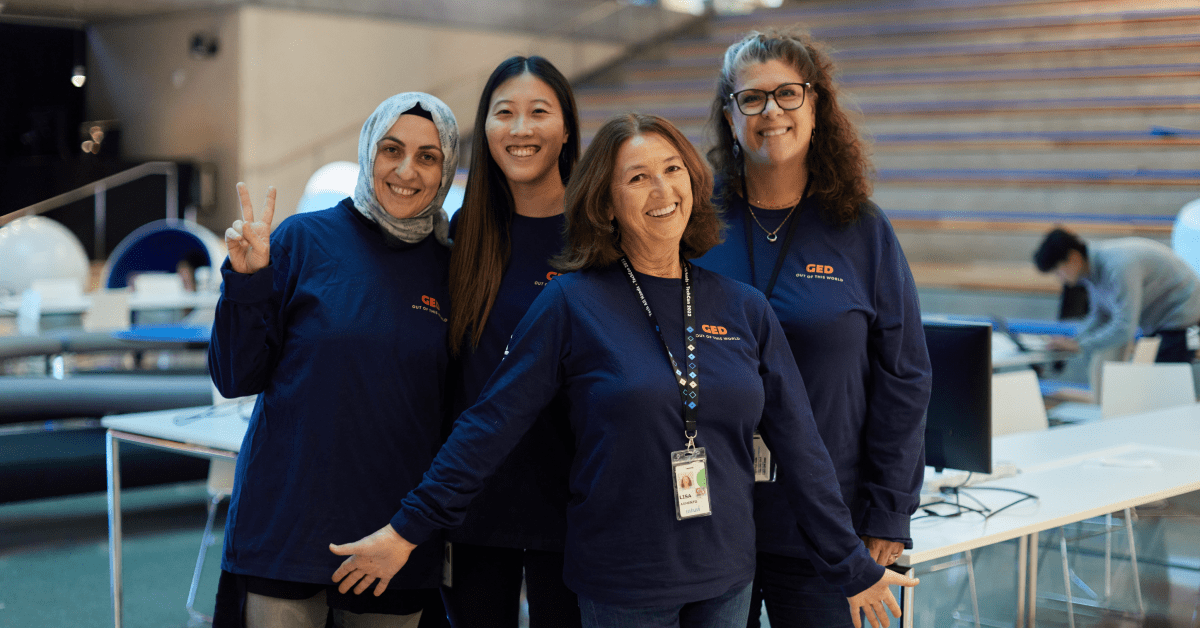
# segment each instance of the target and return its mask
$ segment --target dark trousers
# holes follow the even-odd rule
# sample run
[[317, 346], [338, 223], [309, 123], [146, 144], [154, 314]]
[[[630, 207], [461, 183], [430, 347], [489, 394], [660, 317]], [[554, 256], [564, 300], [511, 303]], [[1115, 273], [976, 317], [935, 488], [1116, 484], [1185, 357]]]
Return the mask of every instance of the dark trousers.
[[452, 588], [442, 587], [442, 595], [453, 628], [516, 628], [518, 624], [520, 591], [523, 576], [525, 581], [530, 617], [529, 628], [577, 628], [581, 626], [577, 596], [563, 584], [563, 554], [558, 552], [488, 547], [454, 542], [453, 555]]
[[1161, 330], [1156, 334], [1161, 340], [1155, 362], [1185, 362], [1190, 363], [1195, 361], [1195, 352], [1188, 349], [1187, 344], [1186, 330]]
[[[748, 628], [759, 628], [762, 603], [765, 601], [771, 628], [852, 628], [853, 624], [847, 599], [838, 588], [828, 584], [819, 576], [810, 561], [781, 555], [759, 552], [757, 556], [756, 576], [753, 584], [750, 611], [747, 623]], [[863, 626], [868, 625], [864, 619]]]

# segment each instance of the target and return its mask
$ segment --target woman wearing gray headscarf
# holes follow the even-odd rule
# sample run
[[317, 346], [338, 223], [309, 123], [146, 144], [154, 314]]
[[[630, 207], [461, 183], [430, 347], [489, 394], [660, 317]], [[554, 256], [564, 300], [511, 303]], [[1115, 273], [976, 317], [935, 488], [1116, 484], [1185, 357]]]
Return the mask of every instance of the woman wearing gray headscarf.
[[275, 193], [269, 188], [264, 212], [256, 219], [244, 184], [238, 185], [243, 217], [225, 233], [230, 255], [223, 267], [224, 292], [217, 308], [209, 356], [211, 378], [225, 397], [259, 394], [237, 462], [235, 485], [227, 521], [215, 626], [324, 626], [331, 608], [336, 626], [417, 626], [422, 608], [439, 583], [440, 543], [435, 540], [420, 547], [421, 560], [399, 577], [404, 581], [393, 597], [340, 596], [328, 577], [341, 561], [326, 549], [330, 538], [352, 541], [370, 532], [420, 480], [439, 444], [447, 350], [448, 275], [447, 218], [441, 206], [453, 177], [457, 160], [457, 124], [448, 106], [426, 93], [404, 93], [384, 101], [363, 125], [359, 146], [360, 177], [354, 195], [328, 210], [291, 216], [271, 232]]

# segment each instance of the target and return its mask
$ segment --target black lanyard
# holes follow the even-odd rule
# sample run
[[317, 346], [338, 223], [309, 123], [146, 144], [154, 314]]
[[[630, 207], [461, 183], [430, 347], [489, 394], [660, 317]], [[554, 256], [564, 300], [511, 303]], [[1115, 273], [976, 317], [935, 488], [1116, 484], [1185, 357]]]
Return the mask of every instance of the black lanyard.
[[[757, 288], [756, 281], [756, 270], [754, 252], [754, 234], [752, 230], [750, 202], [746, 189], [745, 179], [743, 175], [742, 184], [743, 198], [746, 203], [746, 209], [743, 213], [745, 235], [749, 257], [750, 267], [750, 284]], [[764, 293], [769, 300], [784, 262], [799, 221], [799, 217], [792, 215], [794, 219], [788, 227], [783, 244]], [[807, 195], [811, 180], [811, 174], [803, 191], [801, 198], [793, 209], [792, 214], [799, 210]]]
[[622, 257], [621, 262], [631, 285], [640, 300], [651, 323], [659, 335], [675, 373], [675, 380], [679, 387], [684, 407], [685, 437], [694, 438], [697, 430], [698, 400], [698, 388], [695, 352], [695, 336], [696, 322], [690, 275], [687, 262], [681, 260], [683, 284], [683, 309], [686, 338], [685, 346], [688, 352], [688, 368], [686, 373], [678, 364], [665, 339], [648, 302], [634, 274], [632, 266], [626, 257]]

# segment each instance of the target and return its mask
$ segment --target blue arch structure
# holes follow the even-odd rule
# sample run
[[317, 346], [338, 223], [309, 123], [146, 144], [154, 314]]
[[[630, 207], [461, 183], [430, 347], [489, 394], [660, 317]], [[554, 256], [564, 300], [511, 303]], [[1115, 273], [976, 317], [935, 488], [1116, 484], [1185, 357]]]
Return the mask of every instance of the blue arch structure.
[[130, 274], [144, 272], [176, 272], [178, 262], [198, 252], [215, 268], [222, 260], [213, 260], [208, 248], [200, 237], [180, 225], [170, 225], [163, 221], [157, 221], [137, 229], [123, 240], [110, 256], [110, 269], [104, 287], [108, 289], [119, 289], [127, 286]]

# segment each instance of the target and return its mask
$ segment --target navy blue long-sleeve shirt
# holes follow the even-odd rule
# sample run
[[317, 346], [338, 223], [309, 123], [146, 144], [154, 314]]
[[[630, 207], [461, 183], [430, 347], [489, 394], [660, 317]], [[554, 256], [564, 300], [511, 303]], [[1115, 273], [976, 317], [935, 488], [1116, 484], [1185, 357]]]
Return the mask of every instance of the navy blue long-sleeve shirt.
[[[830, 227], [819, 215], [819, 200], [809, 197], [790, 219], [797, 221], [794, 237], [770, 298], [805, 383], [817, 426], [836, 468], [843, 498], [851, 510], [858, 534], [901, 542], [911, 549], [909, 520], [918, 505], [924, 467], [924, 414], [928, 403], [931, 375], [916, 289], [905, 256], [885, 215], [871, 202], [863, 206], [860, 220], [843, 228]], [[807, 544], [797, 528], [783, 485], [760, 482], [756, 488], [755, 510], [759, 550], [807, 559]], [[751, 276], [745, 229], [746, 202], [739, 198], [724, 210], [728, 228], [723, 242], [696, 261], [698, 265], [750, 284]], [[765, 290], [790, 225], [784, 222], [776, 243], [769, 243], [763, 230], [751, 220], [755, 259], [754, 285]], [[755, 209], [755, 213], [768, 230], [780, 226], [787, 212]]]
[[[343, 559], [328, 551], [328, 544], [352, 542], [376, 530], [428, 468], [439, 445], [443, 379], [449, 358], [446, 346], [449, 251], [431, 236], [416, 244], [389, 249], [379, 228], [360, 214], [349, 199], [330, 209], [288, 217], [271, 234], [271, 265], [254, 274], [240, 274], [224, 263], [224, 292], [218, 304], [209, 353], [210, 372], [217, 387], [227, 397], [260, 393], [237, 461], [234, 490], [227, 518], [222, 568], [233, 573], [290, 581], [326, 584]], [[429, 542], [414, 552], [415, 562], [392, 585], [401, 588], [437, 587], [441, 548]]]
[[[570, 495], [567, 480], [574, 449], [574, 441], [566, 415], [565, 399], [560, 397], [548, 405], [511, 453], [471, 503], [462, 526], [447, 533], [448, 540], [488, 546], [563, 552], [566, 533], [566, 508]], [[565, 216], [560, 215], [541, 218], [513, 215], [509, 238], [511, 252], [496, 298], [477, 347], [465, 349], [463, 355], [452, 362], [450, 374], [450, 422], [475, 403], [487, 382], [503, 358], [513, 332], [533, 302], [557, 273], [548, 261], [563, 250]], [[457, 220], [452, 220], [451, 232], [456, 232]]]
[[[712, 516], [676, 521], [670, 453], [685, 447], [682, 405], [672, 369], [661, 342], [619, 266], [559, 276], [544, 289], [514, 332], [509, 352], [475, 405], [464, 413], [420, 486], [407, 497], [391, 523], [400, 534], [415, 543], [460, 522], [471, 498], [556, 394], [568, 397], [576, 451], [571, 467], [564, 582], [577, 594], [605, 603], [628, 605], [667, 605], [712, 598], [752, 581], [755, 564], [752, 441], [756, 427], [785, 463], [780, 466], [781, 483], [795, 502], [797, 519], [824, 574], [849, 595], [862, 591], [882, 578], [882, 568], [872, 560], [854, 532], [829, 459], [813, 421], [802, 382], [781, 328], [763, 296], [748, 286], [701, 269], [693, 270], [697, 322], [723, 331], [697, 334], [696, 358], [700, 388], [699, 427], [695, 445], [707, 448]], [[675, 356], [684, 356], [681, 280], [638, 276]]]

